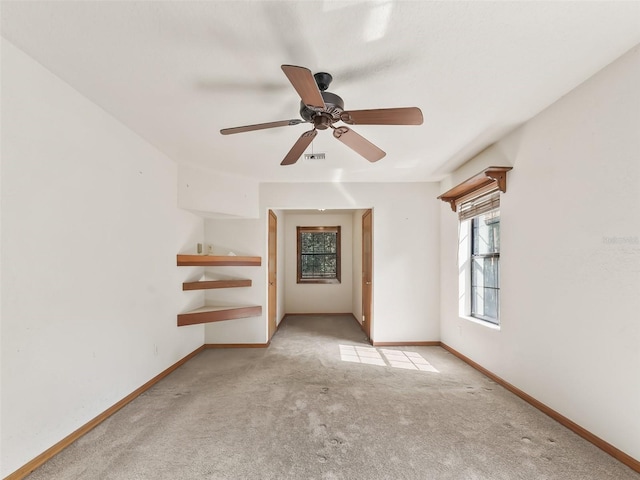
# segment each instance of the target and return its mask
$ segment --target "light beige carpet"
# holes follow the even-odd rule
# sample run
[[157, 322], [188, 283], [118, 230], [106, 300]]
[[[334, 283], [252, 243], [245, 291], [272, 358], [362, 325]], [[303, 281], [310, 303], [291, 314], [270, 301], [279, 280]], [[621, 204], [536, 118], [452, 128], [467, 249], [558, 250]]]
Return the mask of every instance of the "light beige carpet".
[[552, 420], [439, 347], [374, 348], [368, 345], [358, 325], [351, 316], [286, 317], [268, 349], [242, 349], [206, 350], [30, 475], [29, 480], [52, 479], [142, 479], [157, 480], [204, 479], [358, 479], [547, 480], [640, 480], [640, 475]]

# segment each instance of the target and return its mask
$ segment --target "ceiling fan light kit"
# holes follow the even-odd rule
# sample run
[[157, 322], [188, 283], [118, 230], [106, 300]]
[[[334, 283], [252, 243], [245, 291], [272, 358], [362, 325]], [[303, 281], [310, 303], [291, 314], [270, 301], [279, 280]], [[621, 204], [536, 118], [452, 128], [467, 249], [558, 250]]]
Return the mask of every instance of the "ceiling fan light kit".
[[[341, 121], [350, 125], [419, 125], [423, 123], [423, 115], [419, 108], [411, 107], [345, 111], [343, 99], [327, 90], [333, 78], [329, 73], [320, 72], [313, 75], [310, 70], [304, 67], [289, 65], [282, 65], [282, 69], [301, 99], [300, 115], [302, 119], [287, 120], [222, 129], [220, 133], [225, 135], [257, 130], [308, 123], [313, 124], [313, 129], [302, 134], [282, 161], [280, 165], [291, 165], [297, 162], [320, 130], [333, 129], [333, 136], [370, 162], [376, 162], [387, 154], [375, 145], [348, 127], [344, 126], [334, 126], [334, 123]], [[325, 154], [311, 154], [308, 158], [318, 157]]]

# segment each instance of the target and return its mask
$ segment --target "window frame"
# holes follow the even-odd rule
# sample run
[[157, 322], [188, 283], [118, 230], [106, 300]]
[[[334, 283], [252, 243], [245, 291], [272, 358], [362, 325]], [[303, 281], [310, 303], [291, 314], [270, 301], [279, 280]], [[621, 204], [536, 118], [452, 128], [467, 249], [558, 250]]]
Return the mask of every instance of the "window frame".
[[[341, 226], [296, 226], [297, 248], [297, 284], [341, 284]], [[325, 233], [327, 232], [336, 234], [336, 253], [334, 254], [336, 259], [336, 276], [331, 278], [322, 277], [302, 278], [302, 255], [306, 253], [302, 251], [302, 233]]]
[[[500, 292], [501, 288], [500, 267], [500, 242], [498, 238], [498, 247], [497, 251], [485, 253], [475, 253], [474, 250], [476, 230], [476, 224], [480, 216], [496, 212], [498, 213], [498, 223], [500, 223], [500, 209], [499, 207], [472, 217], [468, 219], [469, 225], [470, 240], [469, 245], [469, 289], [470, 293], [469, 314], [470, 317], [489, 323], [496, 326], [500, 326]], [[474, 283], [475, 276], [474, 259], [495, 259], [497, 264], [496, 268], [497, 272], [497, 287], [481, 287], [484, 288], [490, 288], [496, 290], [496, 306], [495, 304], [496, 317], [479, 314], [474, 312], [476, 308], [476, 289], [478, 288]], [[500, 230], [497, 234], [500, 235]]]

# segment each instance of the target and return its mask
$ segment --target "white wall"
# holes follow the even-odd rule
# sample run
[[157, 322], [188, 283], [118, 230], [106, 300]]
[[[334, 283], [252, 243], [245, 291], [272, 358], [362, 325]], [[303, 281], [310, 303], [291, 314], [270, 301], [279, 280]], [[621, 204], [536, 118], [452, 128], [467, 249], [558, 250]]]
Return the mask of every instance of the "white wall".
[[[285, 250], [285, 310], [286, 314], [305, 313], [351, 313], [352, 309], [353, 263], [352, 258], [353, 243], [352, 238], [352, 213], [336, 213], [310, 212], [303, 214], [286, 213], [284, 238]], [[333, 284], [297, 284], [297, 226], [341, 226], [341, 282]]]
[[373, 308], [372, 339], [378, 342], [403, 342], [439, 340], [440, 336], [439, 323], [439, 204], [433, 200], [438, 194], [438, 183], [351, 183], [345, 184], [331, 183], [286, 184], [267, 183], [261, 185], [260, 192], [262, 208], [297, 209], [358, 209], [373, 208], [374, 259], [373, 264]]
[[211, 344], [230, 343], [265, 343], [267, 339], [267, 268], [267, 249], [268, 227], [265, 210], [260, 219], [205, 219], [205, 243], [214, 245], [214, 253], [225, 255], [231, 252], [239, 255], [262, 256], [261, 267], [246, 266], [234, 267], [214, 267], [206, 269], [214, 273], [252, 280], [252, 287], [208, 290], [205, 295], [207, 303], [226, 305], [262, 305], [262, 316], [211, 323], [205, 325], [205, 343]]
[[257, 180], [214, 172], [198, 167], [182, 165], [178, 169], [178, 205], [183, 208], [206, 217], [216, 217], [220, 218], [229, 217], [258, 218], [258, 195], [259, 189]]
[[203, 327], [177, 328], [175, 315], [190, 299], [180, 291], [181, 274], [175, 263], [176, 252], [203, 239], [202, 220], [177, 208], [177, 172], [175, 164], [8, 42], [2, 40], [2, 272], [1, 379], [2, 385], [1, 428], [2, 444], [0, 477], [6, 476], [203, 344]]
[[[439, 340], [440, 336], [439, 309], [439, 204], [433, 200], [438, 194], [438, 183], [397, 183], [375, 184], [359, 183], [347, 184], [325, 183], [293, 184], [267, 183], [260, 186], [260, 219], [206, 219], [205, 237], [224, 253], [225, 249], [246, 254], [267, 256], [267, 210], [360, 209], [373, 208], [374, 265], [372, 339], [378, 342], [411, 342]], [[213, 294], [219, 302], [232, 300], [263, 306], [263, 315], [259, 317], [206, 324], [205, 331], [205, 343], [265, 343], [267, 334], [266, 321], [267, 277], [266, 260], [261, 267], [239, 267], [238, 275], [251, 275], [253, 286], [233, 293], [207, 293], [211, 302]], [[289, 277], [285, 267], [285, 276], [280, 275], [279, 282], [286, 281]]]
[[501, 327], [498, 331], [458, 318], [457, 219], [446, 204], [441, 206], [442, 284], [442, 341], [636, 459], [640, 459], [640, 295], [640, 90], [640, 48], [636, 48], [489, 149], [458, 172], [455, 180], [443, 185], [441, 191], [489, 165], [513, 164], [506, 193], [501, 200]]

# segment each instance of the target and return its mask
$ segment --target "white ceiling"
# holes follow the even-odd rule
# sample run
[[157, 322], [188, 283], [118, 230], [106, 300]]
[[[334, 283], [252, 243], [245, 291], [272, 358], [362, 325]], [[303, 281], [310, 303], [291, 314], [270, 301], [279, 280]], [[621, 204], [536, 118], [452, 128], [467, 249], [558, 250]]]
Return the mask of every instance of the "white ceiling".
[[[1, 1], [3, 36], [177, 162], [268, 181], [420, 181], [437, 180], [597, 72], [640, 41], [640, 2], [523, 2], [325, 1], [163, 1], [77, 1]], [[352, 128], [387, 152], [387, 157], [372, 165], [333, 138], [330, 131], [320, 131], [312, 145], [314, 152], [326, 152], [327, 160], [301, 160], [291, 167], [278, 165], [308, 124], [222, 136], [220, 128], [298, 118], [299, 98], [279, 67], [285, 63], [331, 73], [335, 79], [328, 90], [343, 97], [346, 110], [410, 106], [421, 107], [425, 120], [422, 126], [357, 126]]]

